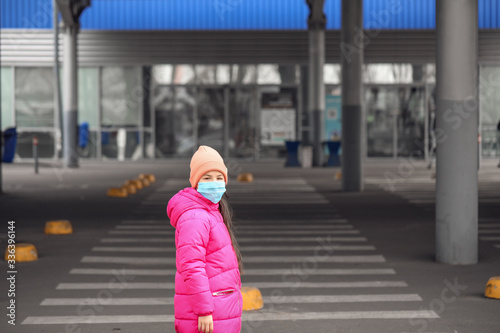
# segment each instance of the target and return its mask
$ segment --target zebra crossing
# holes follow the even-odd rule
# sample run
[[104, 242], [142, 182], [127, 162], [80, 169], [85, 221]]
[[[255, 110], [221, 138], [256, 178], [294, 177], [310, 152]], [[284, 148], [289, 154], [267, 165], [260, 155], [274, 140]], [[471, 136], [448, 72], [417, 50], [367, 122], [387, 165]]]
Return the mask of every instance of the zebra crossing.
[[[284, 218], [243, 220], [237, 221], [237, 234], [244, 262], [243, 285], [256, 287], [261, 290], [265, 306], [262, 310], [243, 312], [243, 332], [254, 332], [257, 326], [261, 332], [274, 332], [271, 328], [266, 329], [266, 322], [297, 321], [304, 332], [310, 321], [323, 320], [332, 324], [340, 320], [387, 320], [388, 332], [392, 322], [396, 320], [398, 329], [404, 327], [408, 332], [418, 330], [412, 324], [412, 320], [419, 319], [434, 321], [440, 317], [436, 312], [423, 308], [423, 298], [403, 280], [399, 279], [396, 271], [359, 230], [346, 219], [337, 214], [324, 197], [302, 179], [273, 179], [273, 186], [268, 186], [269, 180], [250, 184], [232, 184], [230, 201], [235, 207], [273, 204], [290, 206]], [[40, 308], [51, 308], [50, 315], [30, 315], [23, 320], [22, 325], [88, 325], [165, 323], [168, 332], [173, 331], [173, 305], [175, 266], [174, 230], [168, 222], [165, 212], [166, 201], [180, 188], [180, 182], [168, 181], [155, 192], [150, 194], [142, 204], [146, 209], [159, 209], [158, 219], [129, 218], [120, 222], [92, 247], [51, 292], [51, 296], [41, 301]], [[301, 205], [323, 205], [323, 213], [312, 219], [300, 214]]]
[[[369, 182], [377, 185], [384, 190], [392, 193], [406, 200], [410, 203], [429, 211], [431, 206], [435, 206], [435, 180], [427, 178], [419, 178], [399, 183], [395, 186], [381, 179], [368, 179]], [[478, 226], [479, 241], [493, 242], [494, 247], [500, 249], [500, 217], [496, 218], [481, 218], [480, 216]], [[488, 205], [500, 206], [500, 182], [490, 179], [489, 181], [483, 180], [478, 183], [479, 200], [479, 204], [483, 206], [490, 206]]]

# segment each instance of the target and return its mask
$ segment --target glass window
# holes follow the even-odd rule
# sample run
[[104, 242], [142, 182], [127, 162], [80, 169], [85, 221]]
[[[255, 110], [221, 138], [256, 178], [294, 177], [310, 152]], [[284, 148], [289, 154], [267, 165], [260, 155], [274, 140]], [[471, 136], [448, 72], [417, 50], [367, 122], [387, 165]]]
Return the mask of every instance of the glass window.
[[480, 106], [482, 134], [482, 152], [483, 156], [497, 156], [500, 152], [500, 131], [497, 130], [497, 126], [500, 126], [500, 66], [481, 66], [480, 71], [479, 89], [480, 93], [479, 100], [480, 98]]
[[102, 113], [102, 126], [138, 126], [142, 109], [142, 104], [143, 90], [140, 72], [140, 68], [136, 67], [103, 67], [101, 75], [102, 99], [101, 97]]
[[395, 127], [394, 123], [399, 109], [398, 93], [396, 88], [366, 87], [365, 92], [366, 124], [367, 128], [367, 153], [369, 157], [392, 157], [394, 150], [394, 131]]
[[98, 87], [98, 68], [88, 68], [84, 67], [78, 69], [78, 123], [88, 122], [91, 128], [96, 128], [99, 126], [98, 121], [99, 94]]
[[399, 87], [398, 89], [399, 101], [400, 105], [398, 109], [396, 127], [397, 125], [397, 138], [398, 156], [403, 156], [424, 157], [424, 152], [422, 151], [425, 135], [425, 87]]
[[257, 83], [260, 84], [281, 84], [281, 79], [278, 67], [278, 65], [274, 64], [262, 64], [257, 66]]
[[218, 84], [228, 84], [230, 81], [230, 65], [217, 65], [216, 72], [216, 80]]
[[172, 83], [177, 84], [187, 84], [194, 83], [196, 80], [196, 74], [195, 70], [194, 65], [175, 65], [173, 70], [174, 70]]
[[216, 82], [217, 74], [217, 70], [216, 65], [196, 65], [195, 68], [196, 77], [196, 81], [197, 83], [208, 84], [215, 84]]
[[[194, 137], [196, 98], [196, 88], [187, 87], [156, 86], [152, 100], [155, 116], [155, 126], [156, 157], [169, 157], [173, 156], [180, 157], [187, 157], [192, 155], [195, 146]], [[151, 153], [147, 147], [146, 152], [147, 157]]]
[[229, 90], [229, 150], [231, 158], [232, 157], [254, 158], [256, 147], [257, 121], [257, 112], [256, 108], [257, 100], [257, 93], [255, 89], [249, 88], [236, 88]]
[[54, 76], [52, 68], [17, 67], [15, 70], [15, 94], [16, 104], [15, 102], [17, 127], [54, 127]]
[[367, 64], [363, 66], [363, 79], [365, 83], [413, 83], [413, 69], [411, 64]]
[[12, 92], [13, 92], [12, 71], [12, 67], [1, 67], [1, 84], [0, 88], [1, 110], [1, 121], [2, 131], [9, 127], [14, 127], [13, 107]]
[[224, 117], [224, 90], [220, 88], [201, 88], [200, 91], [198, 107], [198, 145], [207, 145], [215, 149], [222, 154], [223, 150], [223, 139]]
[[154, 65], [152, 68], [152, 74], [154, 83], [159, 84], [171, 84], [173, 80], [174, 66], [172, 65]]
[[341, 81], [341, 65], [339, 64], [325, 64], [324, 67], [324, 83], [327, 84], [339, 84]]
[[33, 158], [33, 138], [35, 135], [38, 139], [38, 158], [53, 158], [55, 153], [54, 148], [54, 136], [53, 132], [44, 132], [22, 131], [22, 130], [18, 132], [16, 151], [16, 157], [25, 158]]

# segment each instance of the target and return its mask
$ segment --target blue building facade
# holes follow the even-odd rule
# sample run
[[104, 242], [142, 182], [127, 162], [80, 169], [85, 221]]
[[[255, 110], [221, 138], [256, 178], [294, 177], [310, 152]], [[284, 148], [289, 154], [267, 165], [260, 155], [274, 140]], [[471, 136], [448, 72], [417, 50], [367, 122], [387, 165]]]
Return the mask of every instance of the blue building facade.
[[[304, 0], [254, 0], [250, 1], [236, 0], [217, 0], [211, 1], [199, 0], [93, 0], [91, 9], [84, 11], [81, 20], [82, 29], [116, 30], [307, 30], [308, 9]], [[364, 0], [364, 13], [365, 29], [435, 29], [435, 0]], [[18, 28], [33, 29], [52, 29], [52, 0], [0, 0], [0, 25], [2, 29]], [[500, 0], [478, 0], [478, 20], [480, 29], [500, 29]], [[340, 30], [340, 14], [341, 0], [326, 0], [324, 10], [327, 17], [327, 29]]]

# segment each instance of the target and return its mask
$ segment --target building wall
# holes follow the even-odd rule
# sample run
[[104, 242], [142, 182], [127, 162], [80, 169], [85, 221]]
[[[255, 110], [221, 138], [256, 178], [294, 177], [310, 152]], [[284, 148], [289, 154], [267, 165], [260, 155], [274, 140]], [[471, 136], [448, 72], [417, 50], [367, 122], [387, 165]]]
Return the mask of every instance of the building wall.
[[[308, 64], [308, 38], [307, 31], [185, 31], [178, 32], [170, 31], [92, 31], [84, 30], [78, 36], [79, 66], [89, 66], [114, 64], [125, 65], [180, 64], [251, 64], [267, 63], [288, 64]], [[435, 62], [435, 30], [382, 30], [369, 32], [364, 51], [366, 63], [412, 63], [419, 64]], [[0, 38], [0, 62], [5, 66], [53, 66], [53, 33], [46, 30], [35, 30], [3, 29]], [[479, 30], [479, 63], [484, 64], [500, 64], [500, 30]], [[328, 31], [326, 35], [326, 63], [339, 63], [343, 52], [340, 43], [340, 35], [338, 31]], [[348, 49], [344, 47], [344, 54], [357, 51], [356, 45]], [[63, 50], [62, 35], [60, 38], [60, 52], [62, 62]]]

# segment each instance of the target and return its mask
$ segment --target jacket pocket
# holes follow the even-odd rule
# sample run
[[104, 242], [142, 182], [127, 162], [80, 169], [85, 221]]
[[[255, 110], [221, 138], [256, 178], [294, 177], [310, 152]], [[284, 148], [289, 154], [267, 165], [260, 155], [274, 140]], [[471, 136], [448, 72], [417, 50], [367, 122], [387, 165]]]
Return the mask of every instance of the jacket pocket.
[[228, 295], [233, 293], [237, 290], [233, 289], [225, 289], [227, 290], [223, 290], [215, 292], [212, 293], [213, 296], [219, 296]]

